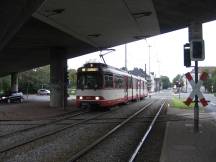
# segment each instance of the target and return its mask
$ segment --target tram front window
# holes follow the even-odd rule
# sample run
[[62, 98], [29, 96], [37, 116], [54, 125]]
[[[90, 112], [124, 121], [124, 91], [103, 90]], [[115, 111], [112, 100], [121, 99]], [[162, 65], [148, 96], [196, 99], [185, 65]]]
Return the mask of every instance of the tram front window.
[[89, 73], [87, 74], [78, 74], [78, 78], [77, 83], [78, 83], [77, 88], [80, 89], [96, 89], [101, 88], [102, 82], [101, 84], [101, 79], [100, 75], [99, 75], [95, 73]]

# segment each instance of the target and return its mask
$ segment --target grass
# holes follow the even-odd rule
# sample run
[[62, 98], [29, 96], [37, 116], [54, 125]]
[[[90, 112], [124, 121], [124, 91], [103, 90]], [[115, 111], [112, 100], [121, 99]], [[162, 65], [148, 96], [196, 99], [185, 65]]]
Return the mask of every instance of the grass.
[[173, 97], [171, 103], [171, 107], [182, 109], [193, 109], [194, 107], [194, 103], [191, 103], [190, 106], [185, 105], [183, 100], [181, 100], [175, 97]]
[[183, 109], [193, 109], [194, 105], [194, 103], [193, 103], [189, 106], [185, 105], [183, 101], [184, 100], [177, 99], [179, 98], [174, 97], [172, 100], [171, 105], [171, 107]]

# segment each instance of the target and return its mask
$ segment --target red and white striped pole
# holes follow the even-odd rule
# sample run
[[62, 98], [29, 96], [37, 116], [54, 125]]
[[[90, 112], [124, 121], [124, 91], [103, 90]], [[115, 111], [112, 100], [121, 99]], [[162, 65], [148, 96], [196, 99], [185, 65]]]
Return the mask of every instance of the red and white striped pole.
[[[195, 95], [195, 91], [193, 90], [190, 94], [186, 101], [183, 102], [188, 106], [193, 102], [193, 99]], [[186, 77], [194, 90], [195, 87], [195, 83], [193, 79], [193, 78], [189, 72], [185, 74]]]
[[[208, 105], [208, 103], [201, 92], [199, 90], [197, 94], [197, 95], [199, 98], [201, 103], [204, 107]], [[197, 84], [197, 86], [201, 87], [201, 85], [202, 85], [204, 80], [207, 80], [208, 76], [208, 73], [204, 72], [203, 72], [200, 77], [200, 79]]]
[[195, 80], [194, 82], [193, 78], [190, 73], [186, 73], [185, 75], [191, 85], [193, 90], [190, 94], [186, 101], [183, 102], [188, 106], [193, 102], [193, 97], [194, 99], [195, 95], [197, 95], [201, 103], [204, 107], [208, 105], [208, 103], [204, 97], [201, 91], [200, 92], [200, 87], [202, 86], [204, 79], [205, 81], [208, 77], [208, 73], [204, 72], [203, 72], [200, 77], [200, 79], [197, 83], [196, 85]]

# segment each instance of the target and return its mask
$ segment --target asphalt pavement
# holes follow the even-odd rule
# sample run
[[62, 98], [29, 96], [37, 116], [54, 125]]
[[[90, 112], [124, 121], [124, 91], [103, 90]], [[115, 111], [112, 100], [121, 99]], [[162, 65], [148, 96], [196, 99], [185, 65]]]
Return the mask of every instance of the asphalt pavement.
[[[216, 162], [216, 156], [215, 154], [216, 150], [216, 137], [215, 139], [216, 133], [216, 97], [211, 94], [204, 94], [204, 97], [209, 101], [209, 105], [204, 108], [204, 112], [200, 112], [199, 117], [199, 131], [197, 132], [194, 131], [194, 115], [193, 110], [181, 109], [169, 107], [167, 113], [167, 123], [165, 136], [163, 144], [163, 148], [161, 153], [160, 162]], [[189, 96], [189, 93], [185, 93], [175, 94], [171, 91], [165, 90], [154, 94], [150, 97], [157, 98], [170, 99], [175, 96], [175, 97], [179, 97], [184, 100]], [[176, 119], [174, 120], [168, 120], [170, 119]]]

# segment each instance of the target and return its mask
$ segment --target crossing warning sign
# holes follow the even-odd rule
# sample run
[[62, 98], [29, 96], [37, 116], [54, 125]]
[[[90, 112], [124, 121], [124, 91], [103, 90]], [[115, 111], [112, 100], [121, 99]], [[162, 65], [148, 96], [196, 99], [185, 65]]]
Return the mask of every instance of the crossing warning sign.
[[208, 103], [204, 97], [201, 91], [200, 92], [200, 87], [202, 86], [204, 79], [205, 81], [208, 77], [208, 73], [204, 72], [203, 72], [200, 77], [200, 79], [196, 84], [195, 81], [194, 82], [193, 78], [190, 73], [186, 73], [185, 75], [191, 85], [193, 90], [192, 91], [186, 101], [183, 102], [188, 106], [192, 103], [193, 99], [195, 96], [196, 95], [197, 95], [201, 103], [204, 107], [208, 105]]

